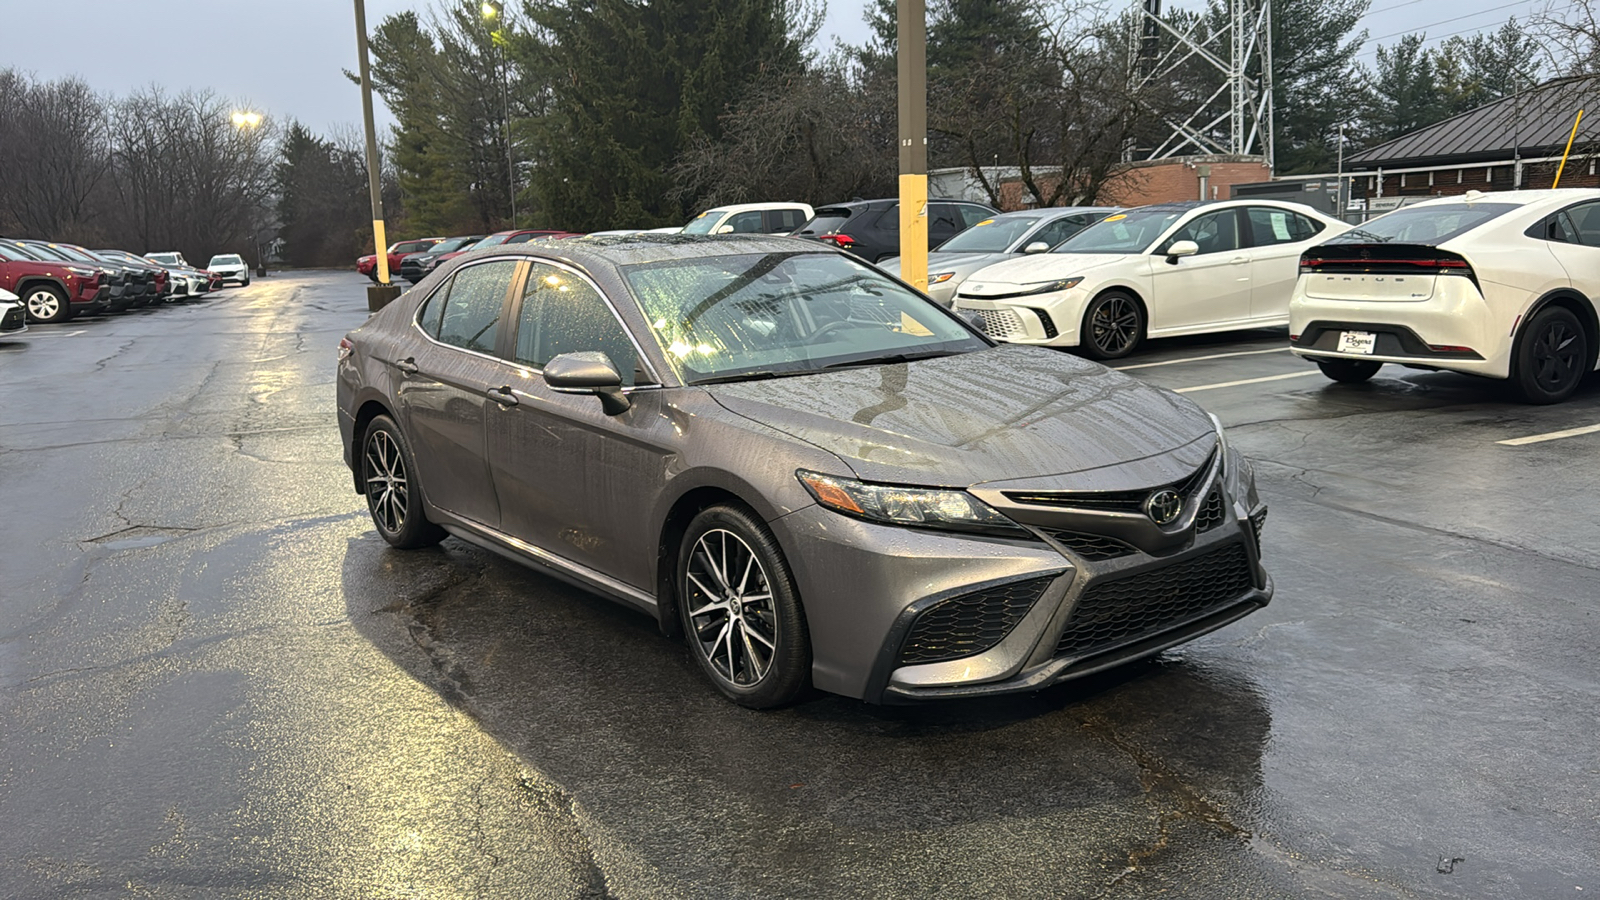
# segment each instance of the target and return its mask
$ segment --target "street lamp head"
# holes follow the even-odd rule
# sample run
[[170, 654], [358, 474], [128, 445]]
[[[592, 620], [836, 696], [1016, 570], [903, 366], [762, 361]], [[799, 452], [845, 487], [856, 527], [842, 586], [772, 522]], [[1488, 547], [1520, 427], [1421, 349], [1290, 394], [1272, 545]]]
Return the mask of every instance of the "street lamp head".
[[500, 9], [494, 4], [489, 2], [483, 2], [481, 6], [481, 12], [484, 19], [492, 19], [497, 18]]
[[231, 116], [231, 120], [234, 125], [241, 128], [254, 128], [260, 125], [263, 117], [258, 113], [246, 111], [234, 111]]

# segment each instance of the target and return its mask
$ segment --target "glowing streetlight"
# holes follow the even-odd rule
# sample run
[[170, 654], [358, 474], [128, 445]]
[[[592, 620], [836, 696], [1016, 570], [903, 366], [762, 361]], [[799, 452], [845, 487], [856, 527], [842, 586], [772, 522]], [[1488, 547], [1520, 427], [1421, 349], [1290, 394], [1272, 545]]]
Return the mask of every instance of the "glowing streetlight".
[[[504, 112], [508, 178], [508, 195], [511, 217], [511, 227], [516, 228], [516, 199], [514, 154], [512, 128], [509, 110], [509, 79], [504, 40], [501, 32], [491, 32], [491, 37], [500, 48], [501, 78], [502, 95]], [[492, 22], [498, 18], [501, 9], [493, 2], [483, 2], [480, 7], [482, 18], [487, 22]]]
[[231, 116], [231, 121], [235, 126], [243, 128], [256, 128], [261, 124], [263, 117], [258, 113], [247, 111], [234, 111]]
[[481, 6], [481, 10], [482, 16], [486, 19], [493, 19], [497, 17], [499, 13], [498, 7], [492, 3], [484, 2]]

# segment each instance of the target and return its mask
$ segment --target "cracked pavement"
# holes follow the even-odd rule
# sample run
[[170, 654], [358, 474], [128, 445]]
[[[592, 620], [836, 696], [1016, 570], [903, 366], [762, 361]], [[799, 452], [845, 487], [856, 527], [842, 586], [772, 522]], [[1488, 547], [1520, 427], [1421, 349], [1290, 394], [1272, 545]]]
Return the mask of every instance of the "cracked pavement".
[[[0, 737], [0, 897], [918, 898], [923, 897], [1475, 898], [1580, 897], [1600, 889], [1600, 663], [1600, 515], [1593, 510], [1600, 436], [1508, 449], [1493, 441], [1600, 421], [1600, 384], [1560, 408], [1519, 407], [1471, 378], [1388, 370], [1358, 389], [1302, 379], [1190, 395], [1228, 422], [1232, 443], [1254, 457], [1270, 513], [1263, 542], [1278, 596], [1263, 612], [1145, 664], [1037, 695], [900, 709], [822, 696], [775, 714], [740, 710], [712, 694], [681, 647], [659, 636], [652, 621], [452, 539], [429, 551], [393, 552], [376, 537], [340, 458], [331, 384], [337, 339], [365, 318], [364, 278], [326, 272], [282, 274], [179, 307], [35, 329], [0, 350]], [[1296, 371], [1287, 353], [1140, 368], [1138, 376], [1173, 388]], [[1271, 333], [1156, 344], [1133, 364], [1282, 345]]]

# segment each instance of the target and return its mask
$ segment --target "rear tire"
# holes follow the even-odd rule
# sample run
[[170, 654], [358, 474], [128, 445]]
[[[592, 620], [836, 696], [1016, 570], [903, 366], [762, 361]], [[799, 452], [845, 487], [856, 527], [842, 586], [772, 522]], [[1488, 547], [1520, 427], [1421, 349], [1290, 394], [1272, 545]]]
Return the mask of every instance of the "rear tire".
[[1383, 364], [1381, 362], [1343, 359], [1317, 359], [1317, 364], [1325, 376], [1334, 381], [1349, 384], [1363, 383], [1369, 380], [1379, 371]]
[[1588, 342], [1581, 323], [1570, 310], [1555, 306], [1545, 308], [1533, 317], [1519, 338], [1513, 353], [1512, 380], [1522, 398], [1529, 403], [1543, 405], [1558, 403], [1568, 399], [1581, 383], [1590, 367]]
[[32, 322], [46, 324], [65, 322], [74, 316], [67, 297], [60, 289], [50, 285], [37, 285], [27, 289], [24, 293], [24, 303], [27, 319]]
[[1120, 291], [1108, 291], [1090, 301], [1085, 311], [1080, 334], [1079, 348], [1083, 355], [1099, 360], [1117, 359], [1127, 356], [1137, 348], [1144, 338], [1145, 322], [1143, 310], [1133, 297]]
[[725, 696], [743, 707], [767, 709], [792, 703], [809, 687], [812, 658], [807, 629], [796, 588], [778, 543], [759, 518], [740, 505], [721, 504], [704, 509], [692, 520], [680, 546], [676, 572], [679, 617], [691, 654], [701, 670]]
[[360, 475], [364, 481], [369, 510], [377, 531], [386, 542], [399, 549], [416, 549], [436, 545], [447, 536], [444, 530], [426, 518], [412, 454], [403, 434], [391, 418], [381, 415], [370, 421], [362, 440]]

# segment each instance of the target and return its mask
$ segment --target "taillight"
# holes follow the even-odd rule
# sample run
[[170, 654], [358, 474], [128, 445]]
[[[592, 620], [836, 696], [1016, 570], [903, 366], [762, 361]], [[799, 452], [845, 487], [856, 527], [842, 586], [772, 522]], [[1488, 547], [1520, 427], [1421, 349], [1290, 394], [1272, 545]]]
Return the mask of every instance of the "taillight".
[[354, 345], [348, 338], [341, 338], [338, 347], [338, 360], [343, 361], [353, 353]]
[[833, 243], [841, 249], [848, 250], [852, 248], [856, 242], [851, 236], [842, 233], [824, 235], [819, 239]]

